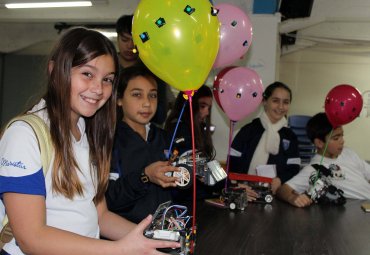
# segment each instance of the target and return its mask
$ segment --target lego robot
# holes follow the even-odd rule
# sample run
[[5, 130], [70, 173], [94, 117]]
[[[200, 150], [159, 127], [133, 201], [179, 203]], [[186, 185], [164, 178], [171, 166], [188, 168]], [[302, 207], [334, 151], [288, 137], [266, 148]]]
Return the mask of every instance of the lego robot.
[[[202, 157], [200, 152], [196, 152], [195, 156], [196, 166], [196, 176], [205, 184], [211, 186], [215, 185], [218, 182], [226, 178], [227, 176], [225, 171], [217, 160], [207, 161], [206, 157]], [[176, 153], [174, 153], [170, 160], [174, 166], [179, 168], [180, 172], [169, 172], [168, 175], [171, 176], [178, 177], [179, 181], [176, 183], [178, 187], [183, 188], [190, 188], [192, 184], [193, 166], [193, 162], [192, 151], [188, 151], [177, 157]]]
[[316, 169], [316, 171], [312, 173], [309, 179], [309, 188], [306, 194], [316, 203], [325, 204], [342, 205], [346, 203], [346, 198], [343, 196], [344, 192], [340, 189], [336, 188], [331, 182], [331, 178], [333, 177], [333, 171], [327, 168], [322, 165], [315, 164], [311, 165]]
[[232, 181], [247, 181], [249, 186], [255, 191], [258, 195], [255, 201], [253, 202], [267, 203], [271, 203], [273, 200], [273, 194], [272, 196], [271, 186], [272, 178], [264, 177], [253, 175], [234, 173], [230, 172], [229, 175], [229, 179]]
[[191, 246], [191, 242], [195, 240], [191, 226], [189, 228], [191, 216], [187, 216], [187, 207], [179, 205], [173, 205], [171, 201], [168, 201], [159, 205], [156, 211], [153, 215], [153, 219], [150, 225], [146, 228], [143, 235], [151, 239], [164, 240], [175, 241], [180, 243], [181, 247], [177, 249], [164, 249], [161, 251], [168, 253], [178, 255], [186, 255], [190, 254]]

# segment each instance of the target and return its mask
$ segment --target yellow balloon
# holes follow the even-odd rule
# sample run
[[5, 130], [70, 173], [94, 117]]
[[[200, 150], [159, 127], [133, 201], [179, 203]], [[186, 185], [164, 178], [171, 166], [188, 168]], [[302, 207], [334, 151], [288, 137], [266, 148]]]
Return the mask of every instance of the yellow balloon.
[[219, 45], [219, 35], [220, 23], [215, 12], [209, 0], [141, 0], [134, 14], [132, 33], [133, 39], [139, 53], [140, 58], [149, 69], [160, 78], [177, 89], [182, 91], [198, 89], [206, 80], [217, 56]]

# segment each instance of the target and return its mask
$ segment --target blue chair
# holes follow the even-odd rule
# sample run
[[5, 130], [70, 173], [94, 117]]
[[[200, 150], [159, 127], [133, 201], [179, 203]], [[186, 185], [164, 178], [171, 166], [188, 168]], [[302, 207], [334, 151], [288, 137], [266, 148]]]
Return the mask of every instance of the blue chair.
[[311, 160], [311, 159], [315, 154], [316, 149], [313, 143], [311, 142], [306, 133], [306, 125], [311, 116], [303, 115], [293, 115], [288, 117], [288, 124], [292, 131], [296, 134], [298, 141], [299, 152], [301, 160], [301, 167], [305, 167], [304, 166], [309, 164]]

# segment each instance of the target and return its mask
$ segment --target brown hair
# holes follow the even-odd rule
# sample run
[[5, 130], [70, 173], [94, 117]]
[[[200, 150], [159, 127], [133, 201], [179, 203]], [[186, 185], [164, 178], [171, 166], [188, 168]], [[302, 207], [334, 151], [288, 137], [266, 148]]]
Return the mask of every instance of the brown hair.
[[95, 199], [96, 203], [103, 199], [108, 183], [111, 155], [116, 117], [116, 93], [119, 69], [119, 64], [116, 51], [113, 43], [107, 38], [98, 32], [82, 28], [74, 28], [64, 33], [50, 54], [49, 63], [52, 63], [52, 70], [48, 71], [47, 91], [44, 97], [50, 121], [50, 131], [55, 153], [55, 157], [53, 166], [52, 183], [53, 191], [62, 194], [71, 200], [76, 194], [82, 195], [84, 191], [77, 174], [79, 168], [72, 149], [70, 112], [71, 75], [71, 68], [82, 65], [102, 55], [108, 55], [112, 56], [115, 66], [115, 78], [112, 90], [112, 95], [102, 107], [91, 117], [85, 118], [86, 128], [86, 133], [89, 145], [89, 157], [92, 171], [96, 169], [97, 172], [92, 172], [93, 179], [97, 186], [96, 188], [97, 192]]

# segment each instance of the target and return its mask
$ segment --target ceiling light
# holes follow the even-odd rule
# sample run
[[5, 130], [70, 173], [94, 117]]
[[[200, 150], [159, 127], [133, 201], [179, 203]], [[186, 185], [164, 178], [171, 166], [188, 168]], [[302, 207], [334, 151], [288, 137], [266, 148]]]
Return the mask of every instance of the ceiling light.
[[43, 2], [39, 1], [41, 2], [33, 2], [13, 3], [9, 3], [5, 4], [5, 7], [10, 9], [19, 8], [45, 8], [64, 7], [83, 7], [92, 6], [92, 2], [90, 1], [77, 1], [57, 2]]

